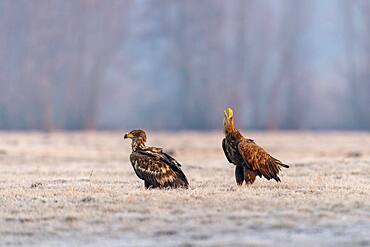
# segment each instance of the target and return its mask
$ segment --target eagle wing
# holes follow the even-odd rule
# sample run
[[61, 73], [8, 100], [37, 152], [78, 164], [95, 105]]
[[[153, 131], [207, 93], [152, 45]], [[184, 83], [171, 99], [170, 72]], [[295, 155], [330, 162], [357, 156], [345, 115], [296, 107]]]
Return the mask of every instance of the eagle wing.
[[241, 155], [238, 149], [238, 144], [233, 144], [229, 142], [228, 141], [225, 137], [222, 142], [222, 146], [226, 157], [229, 162], [237, 166], [245, 166], [249, 168], [248, 163], [247, 164]]
[[226, 157], [229, 162], [229, 163], [233, 163], [227, 148], [226, 138], [225, 137], [222, 141], [222, 146], [224, 153]]
[[163, 188], [170, 187], [175, 188], [179, 187], [183, 187], [188, 188], [188, 183], [187, 178], [178, 165], [179, 163], [169, 155], [164, 153], [161, 151], [156, 152], [152, 150], [139, 150], [141, 151], [134, 152], [130, 155], [130, 159], [136, 173], [139, 178], [145, 181], [154, 187], [159, 187]]
[[168, 154], [164, 152], [162, 148], [152, 147], [146, 147], [146, 148], [139, 151], [139, 152], [147, 154], [153, 156], [158, 157], [163, 161], [168, 164], [168, 165], [173, 166], [181, 167], [181, 164]]
[[287, 168], [290, 167], [281, 162], [270, 155], [261, 147], [257, 145], [254, 141], [249, 139], [246, 139], [239, 142], [238, 148], [239, 152], [242, 156], [244, 160], [251, 168], [251, 169], [256, 171], [267, 179], [275, 179], [276, 181], [280, 181], [280, 178], [278, 176], [280, 169], [280, 165]]

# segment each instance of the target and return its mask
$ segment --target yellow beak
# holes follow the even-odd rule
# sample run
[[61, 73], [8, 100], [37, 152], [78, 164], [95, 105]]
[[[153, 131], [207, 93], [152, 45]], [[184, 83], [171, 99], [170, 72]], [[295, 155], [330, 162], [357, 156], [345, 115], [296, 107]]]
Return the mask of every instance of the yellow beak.
[[226, 119], [231, 119], [233, 116], [233, 112], [232, 108], [229, 107], [228, 110], [227, 108], [228, 112], [227, 114], [226, 110], [224, 110], [224, 114]]
[[135, 137], [134, 136], [133, 134], [129, 133], [128, 133], [124, 135], [124, 139], [131, 138]]

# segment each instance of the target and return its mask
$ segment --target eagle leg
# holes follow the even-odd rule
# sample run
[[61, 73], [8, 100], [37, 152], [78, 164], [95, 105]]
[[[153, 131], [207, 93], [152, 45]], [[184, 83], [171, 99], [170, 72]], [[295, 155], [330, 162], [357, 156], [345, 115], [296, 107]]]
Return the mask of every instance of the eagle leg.
[[249, 169], [246, 167], [244, 167], [244, 179], [247, 185], [248, 184], [252, 184], [254, 183], [256, 178], [257, 172]]
[[238, 166], [238, 164], [235, 168], [235, 177], [237, 185], [239, 185], [239, 186], [243, 184], [244, 178], [244, 171], [243, 166]]

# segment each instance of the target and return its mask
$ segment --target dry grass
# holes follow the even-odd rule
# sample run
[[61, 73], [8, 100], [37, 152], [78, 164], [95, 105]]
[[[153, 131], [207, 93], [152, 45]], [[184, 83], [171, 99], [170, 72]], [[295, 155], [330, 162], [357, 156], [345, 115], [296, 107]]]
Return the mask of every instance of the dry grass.
[[233, 167], [227, 163], [220, 147], [221, 133], [206, 133], [185, 132], [176, 134], [166, 133], [149, 134], [149, 144], [161, 146], [174, 151], [189, 179], [191, 190], [144, 190], [142, 182], [137, 179], [128, 160], [130, 146], [128, 141], [123, 145], [121, 133], [62, 133], [46, 134], [0, 133], [0, 245], [55, 246], [87, 245], [98, 246], [137, 246], [158, 244], [162, 246], [189, 245], [246, 246], [296, 245], [311, 246], [315, 245], [336, 246], [370, 246], [370, 135], [366, 133], [249, 133], [251, 137], [277, 157], [292, 165], [282, 173], [282, 183], [270, 182], [260, 179], [252, 186], [237, 187], [234, 182]]

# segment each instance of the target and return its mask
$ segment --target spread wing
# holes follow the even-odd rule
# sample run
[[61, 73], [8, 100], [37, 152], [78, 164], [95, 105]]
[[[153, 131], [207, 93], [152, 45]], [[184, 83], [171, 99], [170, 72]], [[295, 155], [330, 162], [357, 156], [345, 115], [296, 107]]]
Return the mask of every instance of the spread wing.
[[287, 168], [289, 167], [273, 157], [267, 153], [264, 149], [257, 145], [254, 141], [249, 139], [245, 139], [239, 143], [238, 147], [239, 151], [243, 158], [249, 165], [251, 169], [256, 171], [263, 175], [266, 179], [270, 180], [271, 179], [275, 179], [276, 181], [280, 181], [280, 178], [278, 176], [281, 166]]
[[155, 152], [152, 150], [139, 150], [141, 151], [134, 152], [130, 155], [130, 159], [136, 173], [138, 177], [154, 187], [159, 187], [164, 188], [169, 187], [173, 188], [182, 187], [188, 188], [188, 183], [187, 179], [185, 175], [181, 170], [177, 161], [169, 155], [162, 152]]

